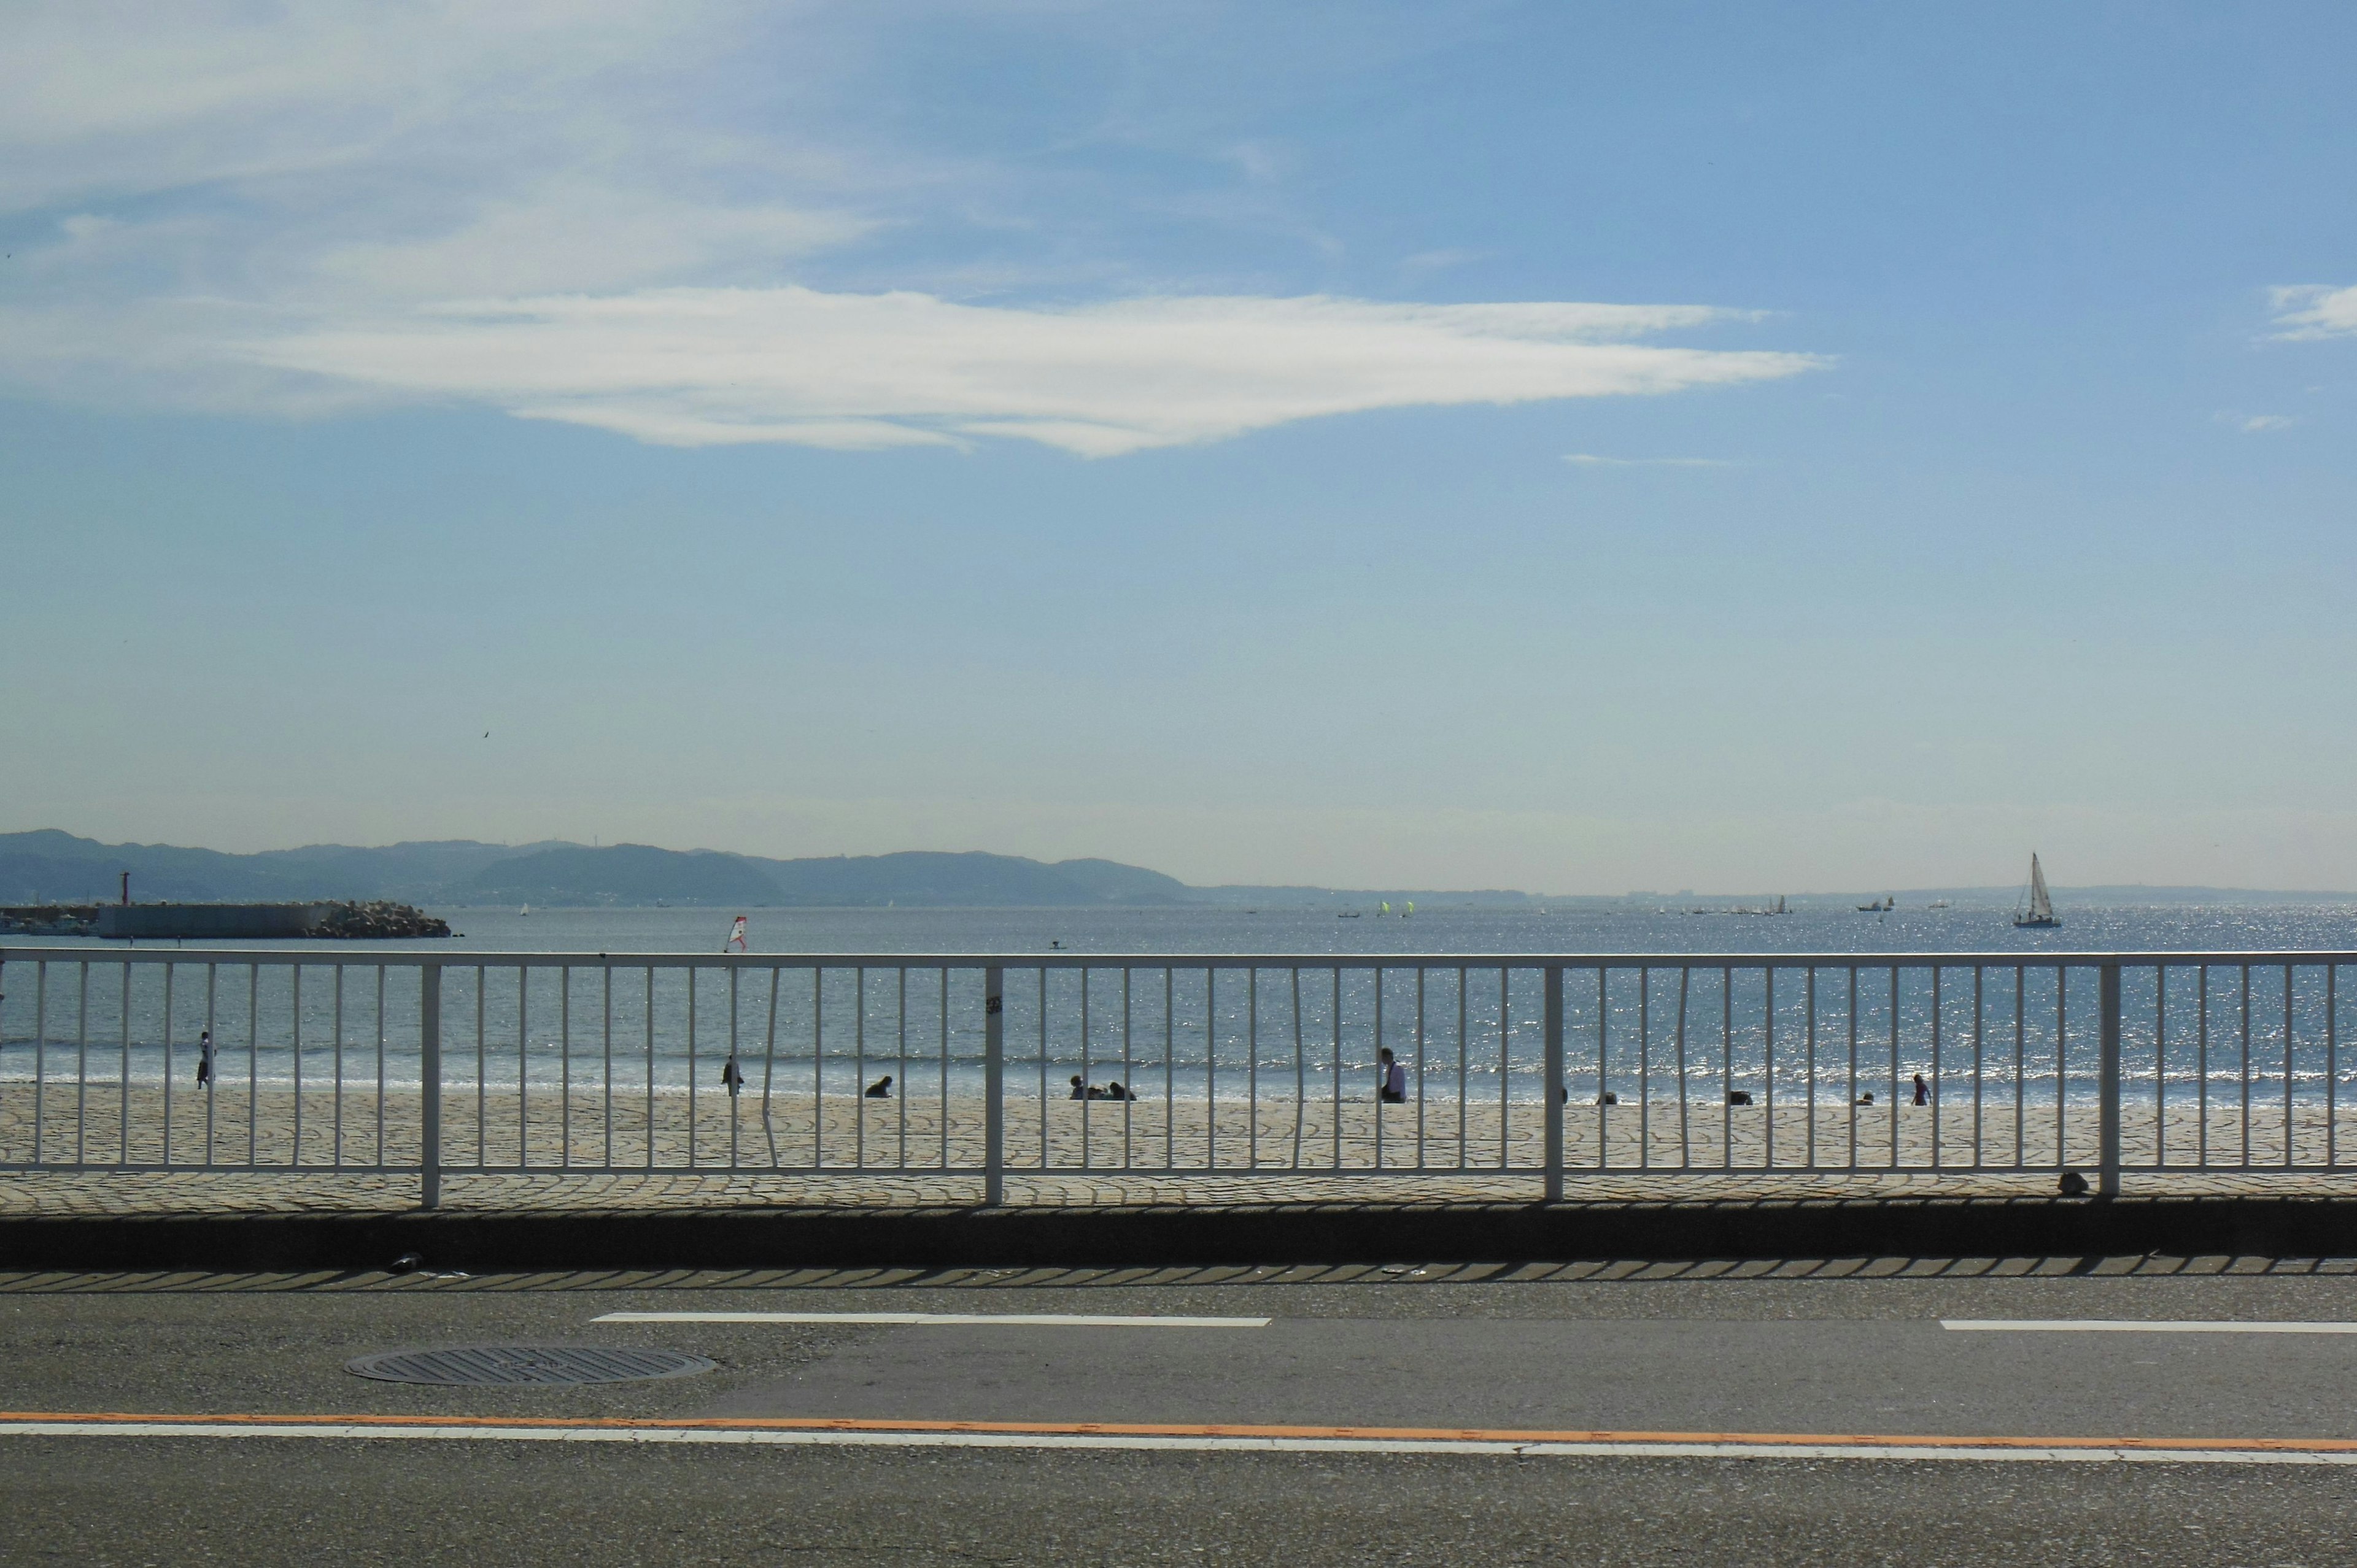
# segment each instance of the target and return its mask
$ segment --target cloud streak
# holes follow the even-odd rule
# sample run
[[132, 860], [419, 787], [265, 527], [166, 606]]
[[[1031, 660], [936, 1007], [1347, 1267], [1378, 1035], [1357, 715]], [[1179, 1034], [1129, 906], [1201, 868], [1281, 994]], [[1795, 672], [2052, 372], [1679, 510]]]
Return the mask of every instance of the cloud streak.
[[2357, 286], [2298, 285], [2276, 287], [2272, 292], [2276, 338], [2289, 340], [2314, 339], [2357, 335]]
[[1675, 347], [1635, 340], [1726, 319], [1714, 308], [1553, 303], [1422, 306], [1328, 297], [1154, 297], [1067, 308], [987, 307], [909, 292], [855, 295], [792, 286], [760, 289], [686, 288], [457, 304], [246, 345], [252, 361], [406, 398], [458, 399], [681, 446], [768, 442], [858, 449], [1011, 437], [1094, 458], [1222, 439], [1308, 418], [1394, 408], [1666, 393], [1783, 378], [1819, 365], [1810, 355]]
[[1661, 467], [1706, 468], [1734, 467], [1728, 460], [1705, 457], [1679, 456], [1642, 458], [1626, 458], [1586, 453], [1571, 453], [1564, 456], [1565, 462], [1582, 467]]
[[[0, 323], [0, 383], [101, 404], [307, 415], [396, 403], [465, 403], [681, 447], [770, 442], [856, 450], [1021, 440], [1093, 458], [1215, 441], [1312, 418], [1391, 409], [1665, 394], [1787, 378], [1824, 363], [1806, 354], [1690, 346], [1663, 338], [1754, 318], [1712, 306], [1542, 302], [1437, 305], [1303, 295], [1121, 288], [1117, 256], [1091, 257], [1105, 285], [1098, 303], [970, 302], [904, 286], [960, 246], [892, 240], [927, 220], [949, 221], [991, 169], [963, 148], [920, 154], [845, 130], [841, 16], [716, 4], [534, 0], [488, 8], [439, 0], [391, 7], [339, 0], [285, 8], [199, 0], [156, 16], [119, 0], [37, 8], [0, 61], [0, 214], [24, 227]], [[1251, 199], [1284, 174], [1283, 147], [1246, 143], [1232, 151]], [[1082, 233], [1086, 221], [1028, 210], [996, 229]], [[1405, 264], [1435, 271], [1473, 252], [1440, 250]]]

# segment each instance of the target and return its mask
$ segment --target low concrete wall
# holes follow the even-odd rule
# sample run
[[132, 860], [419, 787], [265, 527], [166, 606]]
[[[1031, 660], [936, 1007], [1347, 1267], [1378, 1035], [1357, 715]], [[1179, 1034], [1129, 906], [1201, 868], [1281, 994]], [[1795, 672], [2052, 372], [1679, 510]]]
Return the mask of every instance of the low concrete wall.
[[335, 906], [326, 903], [287, 904], [140, 904], [102, 906], [98, 909], [96, 929], [101, 938], [131, 939], [264, 940], [310, 937]]
[[1164, 1266], [1417, 1262], [1556, 1262], [1617, 1260], [2175, 1256], [2332, 1257], [2357, 1254], [2357, 1203], [2347, 1199], [2263, 1198], [2074, 1200], [2038, 1199], [1630, 1205], [1276, 1206], [1262, 1208], [748, 1209], [681, 1212], [120, 1217], [0, 1220], [0, 1257], [10, 1269], [372, 1270], [414, 1251], [432, 1268], [489, 1273], [531, 1270], [930, 1266]]

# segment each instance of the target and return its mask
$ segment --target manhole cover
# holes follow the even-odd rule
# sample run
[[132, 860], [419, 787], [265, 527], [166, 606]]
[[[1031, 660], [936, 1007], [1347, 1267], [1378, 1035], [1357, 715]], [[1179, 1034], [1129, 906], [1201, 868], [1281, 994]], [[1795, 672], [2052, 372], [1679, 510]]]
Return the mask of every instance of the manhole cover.
[[374, 1380], [429, 1385], [579, 1385], [669, 1378], [697, 1374], [716, 1365], [706, 1358], [670, 1350], [556, 1345], [485, 1345], [375, 1353], [347, 1361], [348, 1371]]

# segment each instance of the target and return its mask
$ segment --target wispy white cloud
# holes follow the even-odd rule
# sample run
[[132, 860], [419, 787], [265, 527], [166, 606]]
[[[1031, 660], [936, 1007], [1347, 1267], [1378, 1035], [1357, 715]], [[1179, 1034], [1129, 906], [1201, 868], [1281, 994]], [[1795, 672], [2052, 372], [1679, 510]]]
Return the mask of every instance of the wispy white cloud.
[[1722, 467], [1736, 466], [1727, 460], [1704, 457], [1679, 456], [1640, 458], [1627, 458], [1584, 453], [1565, 454], [1564, 460], [1574, 465], [1587, 467]]
[[[896, 270], [878, 241], [919, 218], [958, 208], [936, 167], [830, 126], [824, 28], [805, 11], [633, 0], [272, 4], [201, 0], [156, 11], [117, 0], [34, 6], [0, 55], [0, 214], [25, 233], [0, 318], [0, 383], [90, 401], [305, 413], [404, 401], [461, 402], [677, 446], [777, 441], [857, 450], [1022, 439], [1092, 457], [1219, 439], [1308, 418], [1379, 409], [1666, 393], [1788, 377], [1822, 363], [1807, 354], [1690, 346], [1663, 338], [1756, 318], [1713, 307], [1544, 302], [1442, 306], [1130, 285], [1108, 267], [1092, 304], [974, 303], [890, 285], [945, 272], [938, 234], [920, 251], [923, 274]], [[1265, 202], [1288, 164], [1284, 145], [1246, 140], [1227, 146], [1249, 200]], [[765, 68], [731, 107], [712, 101], [757, 35]], [[1408, 263], [1411, 275], [1472, 254], [1437, 251]], [[1023, 222], [1055, 231], [1053, 213], [1025, 213]]]
[[2330, 285], [2277, 286], [2272, 292], [2276, 337], [2285, 339], [2309, 339], [2357, 335], [2357, 285], [2336, 287]]
[[470, 303], [251, 342], [242, 350], [252, 361], [411, 397], [473, 400], [535, 418], [570, 420], [675, 446], [770, 441], [861, 448], [1009, 436], [1095, 457], [1222, 438], [1300, 419], [1385, 408], [1657, 393], [1787, 377], [1818, 363], [1805, 355], [1663, 346], [1632, 339], [1720, 319], [1709, 307], [1567, 304], [1403, 305], [1317, 296], [1152, 298], [1060, 309], [979, 306], [914, 293], [851, 295], [788, 288], [648, 290], [619, 297], [561, 296]]
[[2254, 414], [2222, 411], [2214, 416], [2217, 422], [2230, 426], [2244, 434], [2257, 434], [2287, 427], [2297, 423], [2296, 416], [2269, 413]]

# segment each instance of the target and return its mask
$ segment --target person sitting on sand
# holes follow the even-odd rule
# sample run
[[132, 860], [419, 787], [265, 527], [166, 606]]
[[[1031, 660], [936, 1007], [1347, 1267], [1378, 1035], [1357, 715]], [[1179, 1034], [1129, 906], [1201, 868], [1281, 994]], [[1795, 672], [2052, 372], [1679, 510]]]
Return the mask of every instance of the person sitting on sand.
[[1068, 1099], [1074, 1101], [1082, 1101], [1101, 1097], [1102, 1091], [1094, 1089], [1086, 1084], [1082, 1075], [1075, 1074], [1070, 1079], [1071, 1090]]
[[1134, 1101], [1138, 1097], [1117, 1080], [1106, 1084], [1103, 1093], [1106, 1099], [1115, 1101]]
[[864, 1098], [879, 1099], [891, 1099], [891, 1089], [894, 1079], [892, 1075], [883, 1075], [877, 1082], [868, 1086], [864, 1091]]
[[1379, 1100], [1385, 1103], [1405, 1103], [1406, 1100], [1406, 1076], [1404, 1065], [1398, 1061], [1390, 1047], [1379, 1049]]

